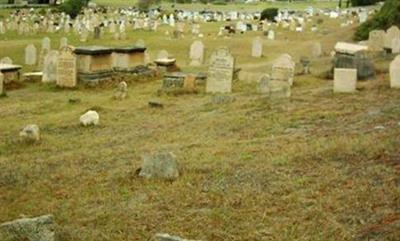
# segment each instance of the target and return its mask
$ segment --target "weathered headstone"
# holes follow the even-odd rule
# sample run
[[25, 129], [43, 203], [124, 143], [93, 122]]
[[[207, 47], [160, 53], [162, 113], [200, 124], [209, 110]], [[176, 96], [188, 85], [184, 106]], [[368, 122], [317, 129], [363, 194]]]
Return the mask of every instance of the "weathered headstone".
[[355, 92], [356, 88], [357, 78], [357, 69], [349, 69], [335, 68], [334, 71], [334, 93], [350, 93]]
[[42, 82], [46, 83], [51, 82], [56, 82], [57, 78], [57, 65], [58, 55], [59, 55], [58, 51], [52, 50], [46, 55], [46, 56], [44, 60], [43, 71]]
[[315, 58], [320, 57], [322, 54], [322, 47], [320, 42], [316, 42], [311, 45], [311, 56]]
[[369, 33], [368, 46], [370, 50], [375, 51], [380, 51], [383, 49], [384, 45], [385, 31], [381, 30], [374, 30]]
[[55, 241], [55, 224], [53, 216], [49, 215], [33, 218], [24, 218], [9, 222], [4, 223], [0, 225], [0, 240], [5, 241], [20, 241], [24, 240], [31, 241]]
[[400, 52], [400, 37], [398, 38], [394, 38], [392, 41], [391, 47], [392, 51], [392, 54], [399, 54]]
[[60, 51], [57, 62], [57, 71], [56, 69], [57, 75], [57, 79], [56, 81], [58, 86], [63, 87], [75, 87], [77, 83], [77, 73], [76, 58], [74, 54], [71, 49], [67, 48], [65, 48], [61, 50]]
[[66, 37], [62, 37], [60, 40], [60, 45], [59, 49], [62, 49], [68, 46], [68, 39]]
[[25, 52], [25, 64], [27, 65], [31, 65], [31, 66], [36, 64], [37, 60], [37, 51], [36, 47], [32, 44], [30, 44], [26, 47]]
[[190, 56], [189, 56], [191, 61], [190, 64], [190, 66], [198, 66], [202, 65], [204, 56], [204, 46], [202, 42], [198, 40], [198, 41], [193, 42], [193, 43], [190, 48]]
[[4, 87], [4, 77], [3, 73], [0, 72], [0, 97], [4, 95], [5, 94]]
[[124, 81], [123, 81], [119, 83], [114, 96], [115, 99], [120, 100], [125, 99], [127, 95], [128, 89], [127, 83]]
[[258, 58], [262, 57], [263, 47], [262, 41], [260, 37], [257, 37], [253, 40], [252, 45], [252, 49], [251, 56], [254, 57]]
[[46, 49], [50, 51], [51, 47], [51, 42], [50, 38], [46, 37], [42, 39], [42, 49]]
[[390, 67], [390, 84], [391, 88], [400, 88], [400, 55], [399, 55], [391, 62]]
[[387, 49], [392, 49], [392, 43], [393, 39], [400, 38], [400, 30], [397, 26], [393, 26], [387, 30], [385, 35], [384, 38], [384, 48]]
[[235, 65], [235, 61], [228, 48], [219, 48], [211, 55], [210, 59], [210, 63], [206, 85], [206, 92], [211, 93], [231, 93], [232, 89], [233, 74]]
[[149, 179], [154, 178], [158, 179], [175, 180], [179, 177], [179, 173], [178, 164], [175, 155], [170, 152], [163, 151], [153, 154], [148, 154], [143, 156], [143, 162], [138, 176]]
[[258, 90], [260, 94], [269, 94], [269, 87], [270, 77], [269, 75], [266, 75], [262, 76], [259, 82], [259, 88]]

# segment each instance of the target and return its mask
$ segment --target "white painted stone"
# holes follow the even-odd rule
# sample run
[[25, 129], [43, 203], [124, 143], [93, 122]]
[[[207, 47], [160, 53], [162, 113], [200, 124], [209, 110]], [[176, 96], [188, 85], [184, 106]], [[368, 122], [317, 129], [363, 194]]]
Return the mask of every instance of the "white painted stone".
[[99, 114], [95, 111], [90, 110], [80, 117], [80, 123], [84, 126], [94, 125], [98, 125], [99, 123]]

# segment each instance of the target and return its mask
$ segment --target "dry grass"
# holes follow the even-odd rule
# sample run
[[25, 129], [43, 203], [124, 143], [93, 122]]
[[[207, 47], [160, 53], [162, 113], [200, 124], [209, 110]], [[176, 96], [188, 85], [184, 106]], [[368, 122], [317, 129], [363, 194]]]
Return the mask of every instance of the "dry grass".
[[[400, 236], [399, 148], [400, 144], [400, 92], [388, 88], [388, 76], [380, 75], [375, 81], [360, 83], [358, 92], [353, 95], [332, 95], [332, 82], [309, 75], [297, 76], [291, 100], [274, 102], [256, 94], [256, 82], [236, 82], [234, 88], [235, 102], [222, 105], [211, 104], [209, 95], [155, 96], [162, 81], [146, 83], [129, 83], [129, 98], [122, 101], [112, 101], [113, 89], [94, 89], [59, 90], [51, 85], [27, 84], [24, 88], [8, 92], [8, 97], [0, 100], [0, 222], [16, 219], [22, 214], [31, 216], [53, 213], [59, 226], [60, 240], [147, 240], [157, 232], [166, 232], [194, 239], [213, 240], [395, 240]], [[204, 38], [208, 53], [218, 45], [227, 45], [232, 48], [239, 65], [245, 65], [247, 69], [268, 72], [262, 65], [285, 51], [297, 57], [307, 52], [306, 47], [313, 39], [321, 39], [326, 53], [337, 40], [351, 35], [351, 29], [340, 29], [333, 31], [335, 25], [327, 20], [325, 26], [330, 32], [326, 34], [288, 34], [288, 41], [278, 40], [264, 43], [266, 57], [255, 60], [249, 56], [252, 33], [227, 39]], [[142, 154], [160, 149], [172, 150], [178, 157], [184, 174], [175, 182], [146, 181], [135, 177], [135, 170], [140, 166]], [[152, 52], [165, 48], [177, 57], [179, 63], [186, 70], [205, 70], [187, 68], [184, 63], [191, 36], [177, 42], [146, 32], [129, 33], [130, 39], [120, 44], [107, 36], [103, 42], [90, 41], [95, 44], [123, 45], [131, 43], [140, 37], [144, 39]], [[22, 63], [23, 49], [28, 42], [40, 43], [40, 35], [24, 38], [12, 34], [1, 38], [0, 56], [7, 55]], [[43, 139], [40, 144], [30, 145], [21, 143], [17, 136], [18, 130], [28, 123], [36, 123], [41, 127]], [[101, 118], [101, 125], [93, 128], [79, 127], [78, 117], [88, 109], [97, 109]], [[165, 105], [165, 109], [152, 109], [147, 106], [148, 100], [158, 97]], [[314, 63], [316, 72], [329, 68], [327, 56]], [[211, 24], [203, 27], [206, 33], [214, 31], [219, 26]], [[82, 102], [73, 104], [69, 103], [69, 98], [79, 98]], [[50, 35], [54, 41], [61, 35]], [[71, 38], [72, 43], [78, 44], [77, 39]]]

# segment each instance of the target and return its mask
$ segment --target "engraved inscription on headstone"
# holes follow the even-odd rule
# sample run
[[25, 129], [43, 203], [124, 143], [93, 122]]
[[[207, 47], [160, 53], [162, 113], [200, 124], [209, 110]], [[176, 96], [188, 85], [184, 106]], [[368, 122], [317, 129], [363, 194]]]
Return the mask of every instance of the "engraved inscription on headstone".
[[61, 87], [75, 87], [77, 83], [76, 77], [77, 73], [76, 62], [76, 58], [71, 49], [67, 48], [64, 48], [60, 53], [58, 58], [57, 69], [57, 85]]
[[206, 86], [206, 92], [211, 93], [230, 93], [232, 90], [232, 84], [234, 68], [235, 61], [228, 48], [220, 48], [211, 55]]

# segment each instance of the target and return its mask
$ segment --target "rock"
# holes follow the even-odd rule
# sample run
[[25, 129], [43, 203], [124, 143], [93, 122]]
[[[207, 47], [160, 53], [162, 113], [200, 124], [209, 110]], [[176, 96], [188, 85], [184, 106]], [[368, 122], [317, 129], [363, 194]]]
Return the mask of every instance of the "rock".
[[34, 124], [29, 124], [31, 125], [27, 125], [21, 132], [20, 130], [19, 136], [23, 138], [26, 141], [31, 142], [35, 142], [40, 140], [40, 130], [38, 126]]
[[140, 177], [148, 178], [149, 179], [154, 178], [170, 180], [176, 180], [179, 176], [178, 164], [175, 155], [170, 152], [161, 151], [163, 152], [158, 152], [154, 154], [148, 155], [143, 155], [143, 162], [139, 174]]
[[160, 101], [154, 100], [152, 100], [148, 102], [149, 106], [153, 108], [163, 108], [164, 106]]
[[128, 90], [128, 86], [126, 82], [124, 81], [123, 81], [119, 83], [115, 94], [114, 97], [115, 99], [120, 100], [125, 99], [127, 95]]
[[168, 234], [156, 234], [153, 239], [153, 241], [196, 241], [194, 240], [190, 240], [181, 238], [177, 236], [172, 236]]
[[98, 125], [99, 123], [99, 114], [95, 111], [90, 110], [80, 117], [80, 123], [84, 126], [94, 125]]
[[55, 231], [54, 233], [55, 224], [52, 215], [47, 215], [34, 218], [24, 218], [9, 222], [4, 223], [0, 225], [0, 241], [20, 241], [24, 240], [31, 241], [55, 241]]

